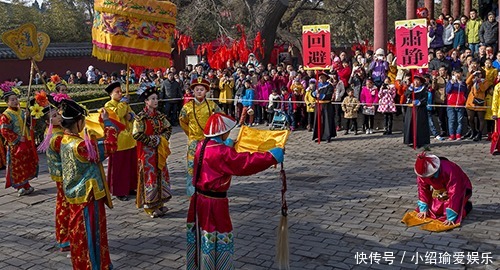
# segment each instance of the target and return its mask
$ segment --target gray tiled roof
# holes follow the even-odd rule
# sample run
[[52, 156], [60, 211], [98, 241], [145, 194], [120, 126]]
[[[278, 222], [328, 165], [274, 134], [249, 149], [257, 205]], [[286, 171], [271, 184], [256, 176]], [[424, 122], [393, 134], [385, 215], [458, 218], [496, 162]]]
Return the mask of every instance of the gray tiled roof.
[[[89, 41], [89, 43], [59, 43], [49, 44], [46, 50], [44, 58], [49, 58], [72, 57], [80, 57], [91, 56], [92, 50], [92, 45]], [[3, 43], [0, 43], [0, 59], [15, 59], [17, 58], [13, 51]]]

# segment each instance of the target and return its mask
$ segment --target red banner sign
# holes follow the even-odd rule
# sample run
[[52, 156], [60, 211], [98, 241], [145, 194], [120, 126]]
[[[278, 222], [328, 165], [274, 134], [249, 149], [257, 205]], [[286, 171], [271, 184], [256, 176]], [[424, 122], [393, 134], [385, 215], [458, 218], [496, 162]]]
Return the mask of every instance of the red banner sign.
[[330, 29], [330, 25], [307, 25], [303, 27], [302, 35], [303, 53], [303, 66], [305, 70], [330, 70], [332, 61], [330, 56], [331, 52]]
[[395, 32], [397, 52], [397, 66], [403, 68], [412, 69], [423, 68], [427, 68], [428, 64], [428, 46], [427, 23], [426, 19], [418, 19], [412, 20], [395, 21]]

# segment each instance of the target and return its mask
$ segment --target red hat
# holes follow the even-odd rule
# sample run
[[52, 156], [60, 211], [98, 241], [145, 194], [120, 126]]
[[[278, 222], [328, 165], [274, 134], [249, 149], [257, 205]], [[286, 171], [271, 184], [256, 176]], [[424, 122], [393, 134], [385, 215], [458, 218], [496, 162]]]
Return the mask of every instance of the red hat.
[[220, 113], [215, 113], [209, 117], [206, 124], [203, 132], [204, 132], [205, 137], [209, 137], [209, 138], [218, 136], [226, 133], [232, 130], [237, 124], [236, 120], [230, 116]]
[[200, 85], [204, 86], [207, 90], [208, 92], [210, 89], [210, 85], [209, 81], [203, 78], [204, 77], [199, 77], [197, 78], [192, 80], [190, 86], [191, 89], [194, 89], [195, 86]]
[[423, 152], [419, 154], [418, 153], [417, 158], [415, 164], [414, 170], [416, 174], [420, 177], [424, 177], [425, 178], [430, 177], [436, 173], [439, 170], [440, 166], [440, 160], [437, 156], [428, 154], [425, 152]]

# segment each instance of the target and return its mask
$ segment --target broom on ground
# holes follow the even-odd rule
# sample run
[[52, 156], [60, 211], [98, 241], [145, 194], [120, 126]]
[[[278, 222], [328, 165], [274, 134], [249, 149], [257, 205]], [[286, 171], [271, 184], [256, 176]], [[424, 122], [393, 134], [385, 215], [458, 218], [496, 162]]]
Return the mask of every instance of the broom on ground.
[[277, 229], [276, 257], [276, 261], [279, 269], [290, 270], [289, 261], [289, 243], [288, 232], [287, 209], [288, 211], [285, 195], [287, 188], [285, 171], [282, 162], [281, 164], [280, 177], [282, 181], [281, 198], [281, 215], [279, 227]]

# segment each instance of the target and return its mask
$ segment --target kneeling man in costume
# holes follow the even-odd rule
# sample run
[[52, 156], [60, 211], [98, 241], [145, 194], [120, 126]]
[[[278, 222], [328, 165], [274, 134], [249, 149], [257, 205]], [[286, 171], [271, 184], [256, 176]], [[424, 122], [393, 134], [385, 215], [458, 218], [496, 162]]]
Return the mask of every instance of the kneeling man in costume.
[[414, 169], [417, 176], [418, 195], [419, 199], [417, 203], [418, 206], [415, 212], [410, 212], [405, 215], [402, 222], [409, 226], [425, 224], [421, 229], [433, 231], [445, 231], [459, 226], [462, 220], [472, 209], [472, 204], [469, 200], [472, 194], [472, 185], [469, 178], [458, 165], [443, 157], [439, 157], [423, 152], [417, 156]]

